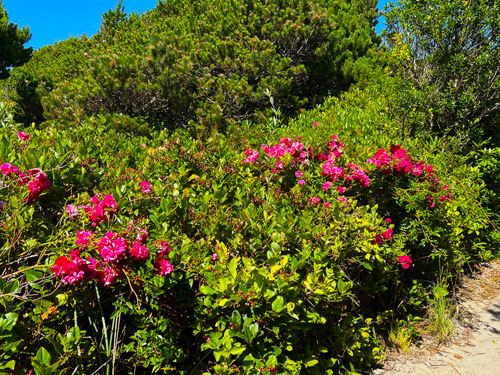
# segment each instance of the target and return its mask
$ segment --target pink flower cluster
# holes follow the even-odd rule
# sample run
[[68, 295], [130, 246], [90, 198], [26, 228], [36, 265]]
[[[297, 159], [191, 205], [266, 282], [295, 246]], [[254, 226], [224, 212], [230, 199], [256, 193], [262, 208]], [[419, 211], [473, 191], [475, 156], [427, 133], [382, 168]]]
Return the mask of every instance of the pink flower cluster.
[[46, 175], [46, 174], [42, 173], [39, 169], [29, 169], [29, 174], [32, 179], [28, 184], [29, 194], [27, 200], [26, 198], [27, 203], [32, 203], [36, 201], [42, 193], [50, 188], [51, 184]]
[[[71, 251], [70, 257], [62, 256], [57, 258], [53, 267], [51, 268], [55, 275], [62, 278], [62, 284], [76, 285], [84, 281], [96, 280], [100, 286], [111, 286], [124, 274], [124, 270], [130, 269], [127, 264], [145, 263], [150, 257], [150, 252], [145, 243], [148, 238], [148, 232], [144, 229], [129, 227], [127, 231], [121, 235], [110, 231], [100, 238], [91, 231], [77, 231], [75, 244], [79, 248]], [[157, 241], [154, 246], [158, 248], [158, 258], [154, 264], [157, 273], [161, 275], [167, 275], [173, 272], [173, 265], [166, 258], [170, 251], [169, 242]], [[90, 256], [85, 258], [80, 255], [83, 250], [89, 252], [96, 251], [100, 257], [100, 261]], [[137, 234], [130, 247], [128, 239], [132, 230]]]
[[18, 131], [17, 136], [19, 140], [24, 141], [28, 141], [30, 137], [30, 135], [21, 131]]
[[140, 185], [141, 187], [141, 189], [144, 194], [148, 194], [152, 193], [153, 189], [152, 190], [152, 186], [149, 182], [145, 181], [142, 181]]
[[[366, 175], [366, 171], [361, 169], [358, 165], [351, 163], [347, 164], [348, 172], [342, 167], [336, 164], [341, 157], [345, 146], [344, 143], [339, 141], [337, 135], [333, 135], [328, 146], [328, 154], [320, 154], [314, 157], [324, 161], [322, 168], [322, 175], [328, 178], [328, 182], [323, 185], [324, 190], [325, 188], [331, 182], [336, 182], [340, 180], [345, 180], [346, 182], [357, 181], [360, 186], [364, 187], [368, 187], [370, 183], [370, 178]], [[341, 194], [341, 189], [337, 191]]]
[[259, 156], [259, 152], [257, 150], [247, 149], [245, 151], [246, 160], [245, 158], [242, 162], [244, 164], [255, 163], [256, 161]]
[[388, 240], [392, 239], [393, 232], [393, 228], [389, 228], [381, 234], [379, 233], [377, 233], [373, 242], [375, 244], [382, 245], [384, 241], [384, 240]]
[[97, 195], [91, 198], [92, 204], [84, 206], [80, 206], [84, 209], [92, 223], [92, 226], [95, 227], [101, 223], [108, 220], [117, 209], [117, 205], [112, 195], [108, 195], [104, 196], [102, 200], [100, 200], [101, 194], [97, 194]]
[[408, 154], [406, 149], [402, 149], [399, 145], [391, 145], [390, 150], [391, 156], [388, 155], [386, 149], [379, 149], [373, 158], [368, 159], [367, 163], [376, 165], [377, 169], [381, 170], [383, 175], [389, 175], [394, 173], [400, 176], [411, 173], [419, 178], [425, 170], [428, 176], [433, 174], [435, 169], [430, 165], [425, 165], [420, 161], [414, 162], [411, 156]]
[[402, 270], [403, 269], [407, 269], [411, 267], [412, 261], [411, 257], [405, 255], [403, 256], [399, 256], [398, 259], [399, 263], [400, 262]]
[[[261, 145], [261, 150], [271, 158], [275, 159], [275, 165], [271, 172], [276, 173], [284, 168], [284, 163], [287, 155], [290, 155], [292, 159], [291, 163], [302, 165], [308, 163], [308, 153], [304, 145], [300, 140], [302, 140], [298, 136], [294, 142], [288, 137], [280, 139], [280, 142], [271, 147], [265, 144]], [[246, 158], [241, 162], [245, 164], [256, 163], [259, 156], [260, 156], [258, 150], [246, 149], [245, 154]]]
[[155, 243], [159, 250], [158, 256], [158, 260], [155, 262], [154, 266], [158, 274], [163, 276], [172, 273], [173, 269], [173, 265], [169, 262], [171, 261], [165, 257], [170, 253], [170, 247], [168, 242], [163, 241]]
[[19, 170], [20, 169], [15, 166], [9, 163], [5, 163], [0, 166], [0, 172], [4, 175], [9, 177], [15, 179], [20, 186], [28, 184], [28, 188], [29, 192], [28, 197], [24, 200], [29, 204], [34, 203], [39, 197], [42, 193], [50, 188], [51, 184], [48, 178], [45, 173], [41, 172], [39, 168], [30, 169], [27, 173]]
[[[373, 158], [368, 159], [367, 163], [376, 165], [377, 169], [381, 170], [383, 175], [389, 175], [393, 173], [399, 176], [407, 175], [410, 174], [418, 177], [420, 182], [427, 181], [432, 192], [436, 192], [439, 190], [440, 182], [439, 178], [436, 176], [434, 168], [432, 165], [427, 165], [420, 161], [415, 162], [407, 152], [407, 150], [401, 148], [400, 145], [390, 145], [390, 151], [391, 155], [390, 157], [385, 149], [379, 149]], [[444, 194], [437, 199], [441, 202], [454, 199], [452, 194]], [[427, 196], [428, 202], [431, 208], [435, 208], [435, 202], [433, 196]], [[441, 189], [447, 191], [449, 187], [447, 184]]]

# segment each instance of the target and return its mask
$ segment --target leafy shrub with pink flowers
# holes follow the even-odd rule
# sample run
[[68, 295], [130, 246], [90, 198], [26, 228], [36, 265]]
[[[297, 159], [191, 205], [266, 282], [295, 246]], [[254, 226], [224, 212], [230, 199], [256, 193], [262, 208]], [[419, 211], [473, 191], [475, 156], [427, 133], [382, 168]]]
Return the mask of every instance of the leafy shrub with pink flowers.
[[[244, 374], [355, 373], [366, 371], [384, 356], [383, 337], [393, 321], [424, 315], [429, 287], [438, 277], [451, 282], [468, 266], [495, 256], [488, 211], [482, 207], [485, 191], [479, 172], [437, 140], [399, 139], [393, 128], [381, 125], [391, 121], [382, 97], [367, 101], [363, 92], [354, 91], [300, 117], [272, 134], [263, 126], [233, 123], [225, 135], [215, 131], [200, 139], [194, 126], [174, 133], [152, 132], [149, 137], [133, 136], [110, 126], [103, 117], [91, 118], [64, 131], [49, 123], [45, 129], [24, 128], [14, 123], [6, 108], [1, 106], [4, 131], [0, 136], [1, 175], [0, 200], [0, 283], [1, 355], [0, 365], [17, 375], [73, 372], [77, 374], [108, 373], [211, 374]], [[31, 135], [28, 141], [18, 138], [19, 130]]]

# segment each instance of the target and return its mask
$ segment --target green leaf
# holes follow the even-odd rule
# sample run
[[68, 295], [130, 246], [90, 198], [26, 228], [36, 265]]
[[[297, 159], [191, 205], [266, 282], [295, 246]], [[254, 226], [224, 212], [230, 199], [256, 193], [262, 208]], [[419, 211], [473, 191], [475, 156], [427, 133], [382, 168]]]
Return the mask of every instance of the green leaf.
[[348, 285], [341, 279], [339, 279], [337, 283], [337, 286], [340, 293], [344, 294], [347, 290]]
[[2, 291], [5, 294], [14, 294], [19, 290], [20, 284], [18, 280], [16, 279], [5, 285]]
[[51, 362], [51, 358], [52, 360], [50, 353], [42, 346], [37, 352], [35, 359], [46, 366], [50, 366]]
[[304, 363], [306, 367], [311, 367], [315, 366], [319, 363], [318, 360], [314, 359], [307, 361]]
[[246, 347], [244, 346], [240, 346], [242, 347], [235, 347], [231, 348], [230, 352], [232, 355], [236, 355], [240, 354], [246, 350]]
[[206, 285], [202, 285], [200, 288], [200, 292], [207, 295], [211, 295], [216, 293], [216, 290]]
[[0, 331], [11, 331], [16, 324], [18, 318], [18, 314], [16, 313], [8, 313], [3, 316], [5, 317], [0, 317]]
[[230, 261], [228, 265], [228, 269], [230, 273], [234, 280], [236, 280], [237, 274], [236, 270], [238, 265], [239, 257], [235, 257]]
[[28, 281], [29, 282], [31, 283], [40, 279], [43, 277], [44, 273], [41, 271], [33, 269], [30, 269], [22, 272], [25, 274]]
[[373, 269], [371, 265], [372, 264], [366, 263], [361, 264], [364, 265], [362, 266], [368, 270], [372, 271]]
[[277, 296], [275, 300], [273, 301], [272, 306], [272, 310], [279, 313], [280, 312], [285, 308], [285, 304], [284, 299], [282, 296]]
[[259, 331], [259, 327], [258, 323], [254, 323], [249, 326], [249, 331], [251, 332], [252, 336], [252, 338], [255, 338], [257, 335]]
[[0, 369], [7, 369], [14, 370], [16, 362], [14, 361], [16, 360], [9, 360], [11, 361], [4, 362], [0, 362]]

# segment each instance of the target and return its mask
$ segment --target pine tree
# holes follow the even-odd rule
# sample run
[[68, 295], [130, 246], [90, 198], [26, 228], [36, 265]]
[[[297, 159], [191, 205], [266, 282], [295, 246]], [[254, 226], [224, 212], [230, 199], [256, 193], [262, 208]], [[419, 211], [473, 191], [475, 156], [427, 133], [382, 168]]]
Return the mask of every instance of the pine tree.
[[32, 47], [24, 48], [24, 44], [30, 40], [31, 34], [28, 27], [20, 29], [16, 24], [10, 23], [5, 9], [1, 0], [0, 1], [0, 79], [8, 78], [11, 67], [22, 65], [30, 59], [32, 52]]

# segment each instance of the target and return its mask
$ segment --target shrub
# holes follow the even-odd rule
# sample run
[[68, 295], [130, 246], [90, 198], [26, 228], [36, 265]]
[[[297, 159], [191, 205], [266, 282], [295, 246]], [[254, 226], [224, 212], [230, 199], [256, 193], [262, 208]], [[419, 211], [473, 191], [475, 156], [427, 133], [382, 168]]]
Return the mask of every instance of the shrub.
[[[41, 82], [37, 91], [41, 95], [45, 119], [68, 119], [72, 121], [80, 116], [105, 112], [145, 118], [152, 124], [170, 129], [184, 125], [191, 119], [210, 127], [224, 125], [227, 119], [237, 120], [255, 119], [265, 113], [268, 106], [266, 90], [270, 91], [282, 111], [287, 115], [319, 102], [329, 93], [339, 94], [361, 77], [365, 77], [375, 64], [367, 63], [381, 58], [375, 51], [379, 42], [374, 32], [375, 5], [357, 1], [310, 1], [296, 0], [283, 3], [274, 0], [237, 2], [231, 1], [218, 2], [181, 0], [177, 1], [159, 2], [155, 9], [141, 16], [136, 14], [126, 15], [118, 8], [105, 15], [101, 32], [89, 41], [66, 42], [35, 54], [35, 58], [54, 66], [47, 78], [52, 84], [49, 92], [43, 89], [46, 85]], [[40, 81], [45, 68], [31, 64], [27, 68]], [[72, 55], [77, 60], [72, 68], [66, 69], [68, 60]], [[65, 53], [59, 58], [53, 55], [60, 51]]]
[[446, 135], [460, 135], [469, 146], [483, 136], [483, 131], [486, 138], [493, 136], [498, 143], [496, 127], [498, 120], [500, 82], [497, 62], [500, 58], [500, 50], [498, 44], [500, 9], [497, 3], [485, 0], [465, 2], [460, 0], [452, 1], [431, 0], [421, 1], [409, 1], [390, 6], [386, 15], [387, 29], [385, 33], [385, 39], [392, 51], [394, 58], [394, 71], [402, 78], [398, 108], [400, 123], [415, 133], [426, 130]]

